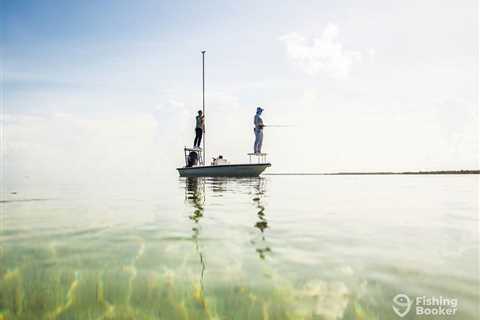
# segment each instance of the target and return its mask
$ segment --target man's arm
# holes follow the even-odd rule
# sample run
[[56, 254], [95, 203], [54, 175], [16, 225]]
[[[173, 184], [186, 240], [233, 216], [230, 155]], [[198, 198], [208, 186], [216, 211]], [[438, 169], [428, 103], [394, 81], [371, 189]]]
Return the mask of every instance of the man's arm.
[[259, 127], [263, 129], [265, 126], [262, 119], [260, 117], [259, 122]]

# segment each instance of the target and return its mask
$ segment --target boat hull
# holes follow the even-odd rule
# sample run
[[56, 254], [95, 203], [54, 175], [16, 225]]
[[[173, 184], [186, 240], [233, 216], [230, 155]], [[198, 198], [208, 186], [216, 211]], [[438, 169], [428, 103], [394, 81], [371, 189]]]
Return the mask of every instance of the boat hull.
[[233, 164], [225, 165], [205, 166], [185, 167], [177, 169], [181, 177], [258, 177], [266, 168], [272, 165], [269, 163], [261, 163], [259, 164]]

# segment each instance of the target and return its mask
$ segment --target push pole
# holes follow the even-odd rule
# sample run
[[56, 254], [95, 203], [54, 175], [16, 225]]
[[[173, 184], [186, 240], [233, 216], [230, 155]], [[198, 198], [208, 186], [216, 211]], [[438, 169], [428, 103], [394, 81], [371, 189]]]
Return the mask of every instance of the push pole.
[[206, 50], [202, 51], [202, 110], [204, 119], [203, 124], [203, 129], [202, 127], [203, 133], [203, 165], [205, 165], [206, 152], [205, 145], [206, 136], [205, 133], [205, 54]]

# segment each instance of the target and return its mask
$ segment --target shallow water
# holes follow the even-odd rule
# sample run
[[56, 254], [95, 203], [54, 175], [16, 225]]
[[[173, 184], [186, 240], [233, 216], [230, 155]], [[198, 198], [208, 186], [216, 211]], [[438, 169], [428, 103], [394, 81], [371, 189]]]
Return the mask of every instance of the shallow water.
[[[418, 296], [459, 299], [454, 319], [479, 319], [478, 175], [422, 175], [416, 176], [268, 176], [256, 179], [186, 179], [167, 176], [154, 183], [106, 184], [95, 186], [61, 186], [55, 189], [38, 186], [9, 187], [0, 216], [0, 319], [366, 319], [399, 319], [392, 307], [392, 299], [401, 292], [414, 300]], [[415, 319], [415, 308], [411, 309], [403, 319]]]

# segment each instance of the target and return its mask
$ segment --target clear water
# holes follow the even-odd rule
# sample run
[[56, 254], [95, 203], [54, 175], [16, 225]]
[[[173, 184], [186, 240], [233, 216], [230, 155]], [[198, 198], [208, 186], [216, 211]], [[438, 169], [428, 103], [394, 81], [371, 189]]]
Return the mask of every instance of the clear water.
[[[458, 299], [458, 309], [454, 319], [479, 319], [478, 176], [436, 175], [431, 176], [268, 176], [257, 179], [188, 179], [166, 176], [154, 182], [116, 183], [99, 183], [87, 186], [59, 186], [55, 189], [29, 185], [8, 188], [0, 217], [0, 319], [344, 319], [399, 319], [392, 309], [392, 298], [401, 292], [409, 296], [440, 296]], [[416, 319], [411, 310], [403, 319]]]

